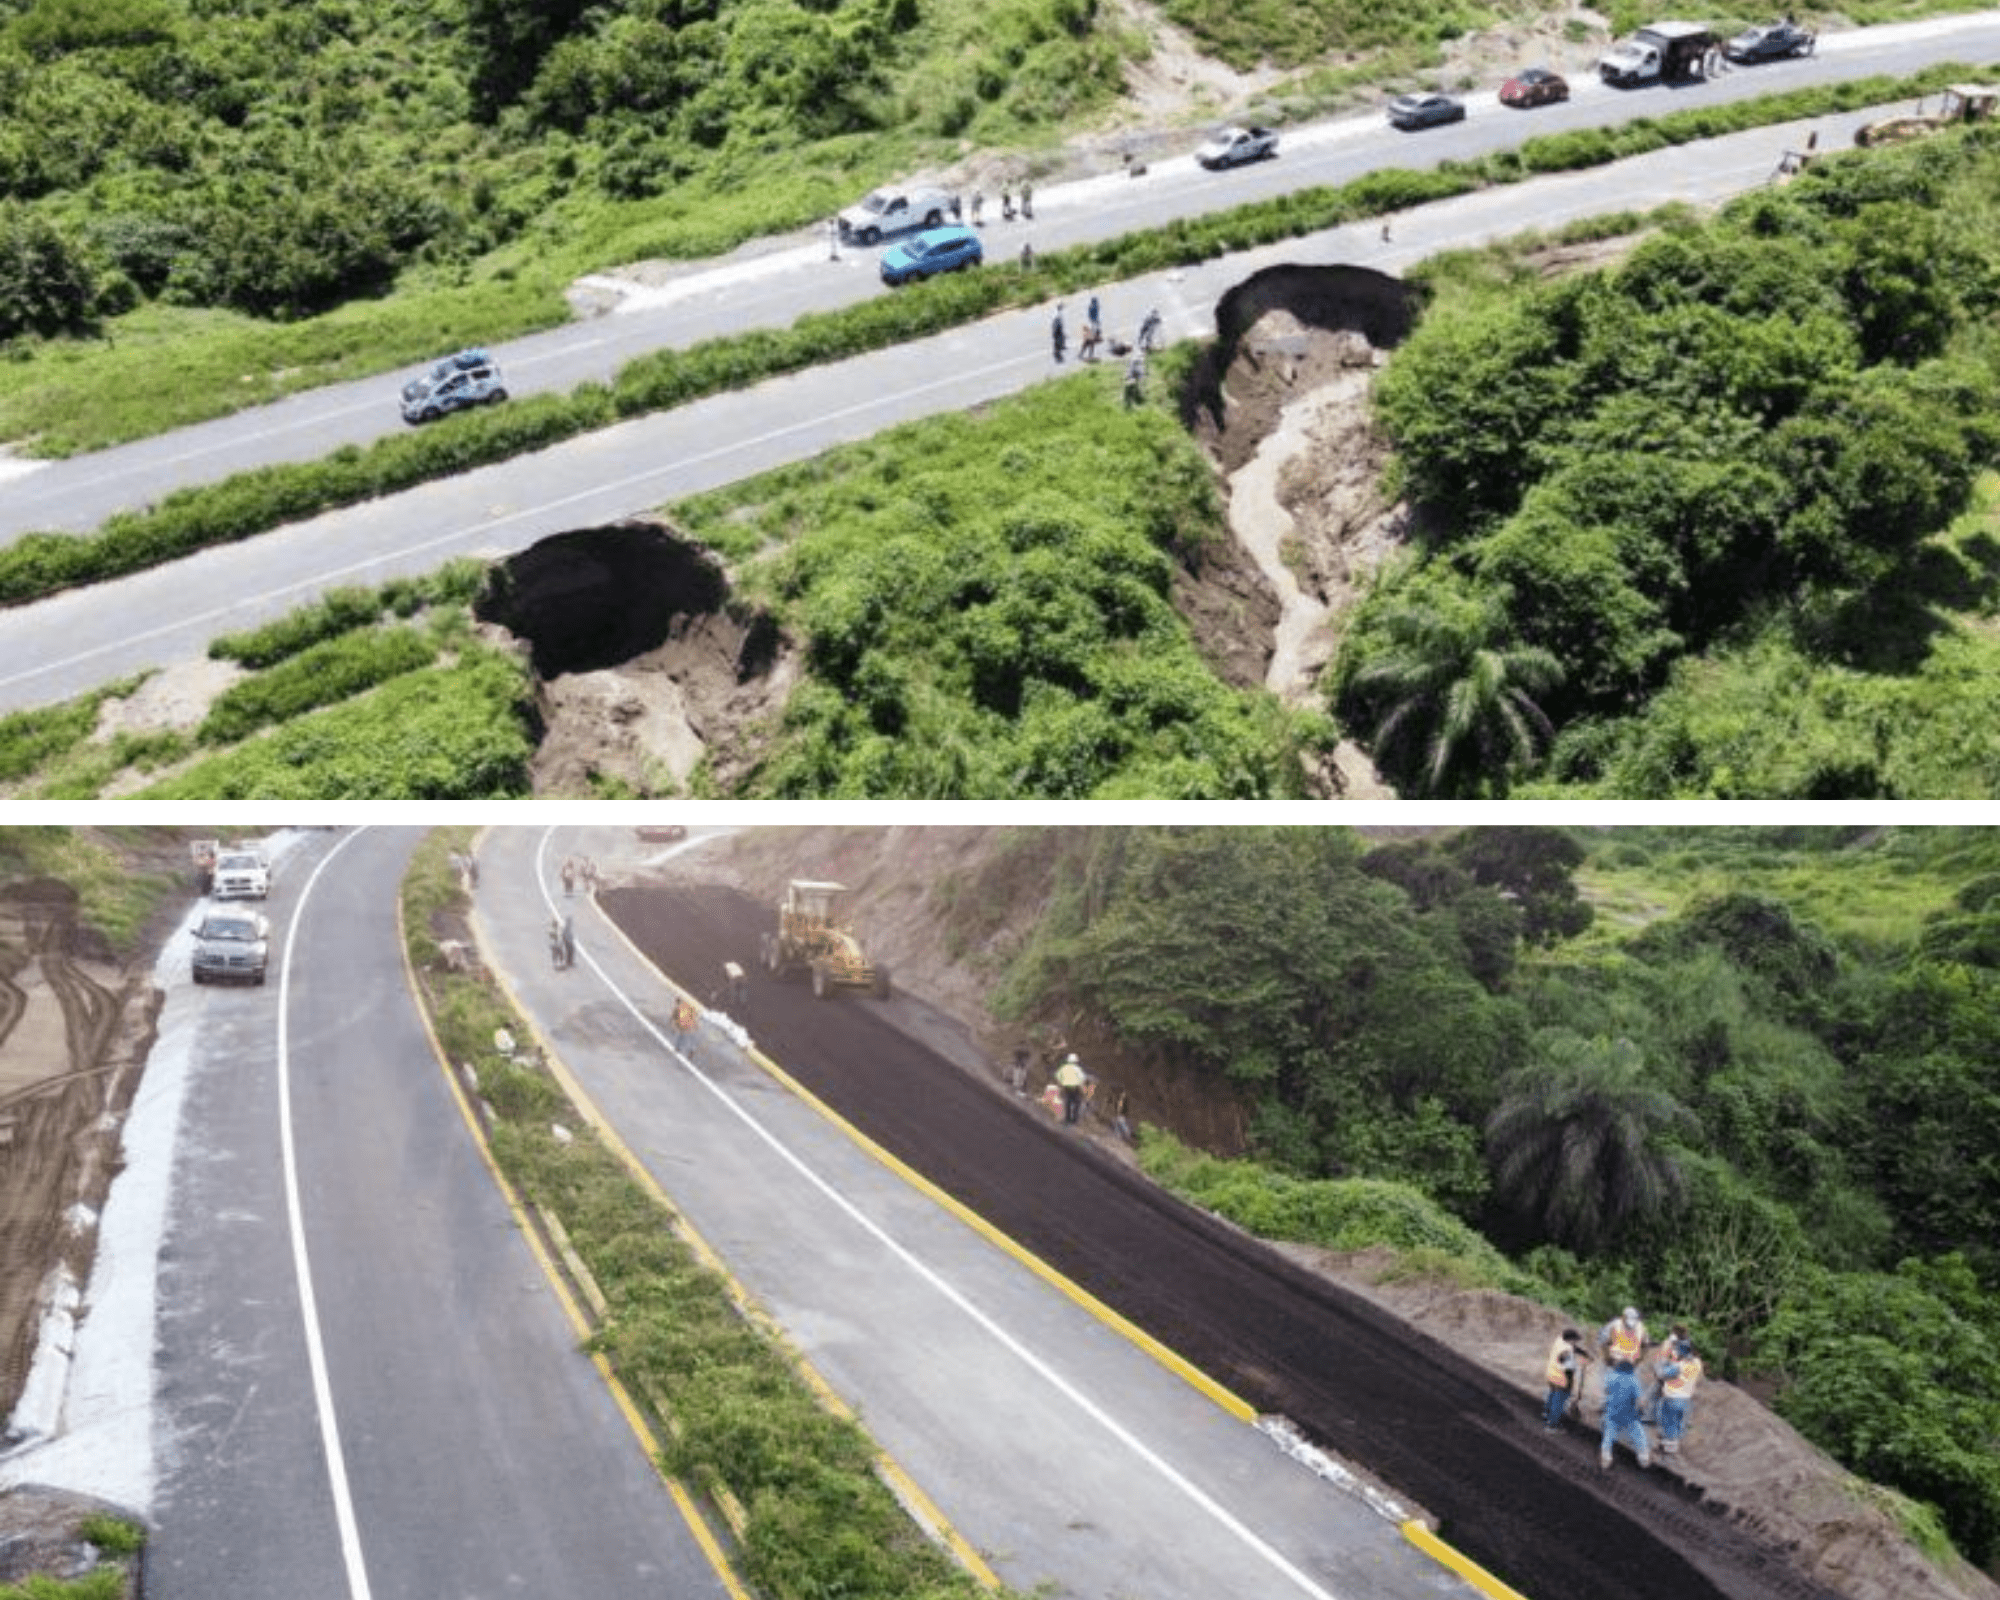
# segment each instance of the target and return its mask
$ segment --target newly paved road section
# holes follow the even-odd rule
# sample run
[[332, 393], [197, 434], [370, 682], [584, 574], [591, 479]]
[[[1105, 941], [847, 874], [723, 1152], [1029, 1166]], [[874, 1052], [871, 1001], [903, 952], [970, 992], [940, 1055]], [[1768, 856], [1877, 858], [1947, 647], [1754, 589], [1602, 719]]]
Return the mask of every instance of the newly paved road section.
[[[1221, 1595], [1343, 1600], [1472, 1595], [1465, 1582], [1413, 1548], [1390, 1519], [1287, 1459], [1270, 1441], [893, 1172], [739, 1054], [698, 1049], [692, 1061], [671, 1047], [673, 992], [609, 930], [592, 901], [563, 898], [555, 877], [563, 849], [540, 830], [501, 828], [483, 843], [479, 911], [483, 941], [544, 1037], [660, 1185], [952, 1525], [1014, 1588], [1090, 1600], [1214, 1600]], [[550, 971], [544, 937], [551, 902], [576, 916], [580, 955], [573, 971]], [[851, 1021], [868, 1015], [859, 1004], [834, 1013]]]
[[[173, 993], [199, 1053], [184, 1117], [159, 1284], [158, 1500], [146, 1567], [148, 1600], [362, 1600], [673, 1594], [677, 1600], [725, 1600], [726, 1592], [600, 1379], [484, 1166], [435, 1058], [405, 981], [395, 909], [400, 878], [419, 829], [318, 837], [286, 865], [270, 909], [291, 962], [288, 983]], [[287, 1201], [280, 1086], [288, 1080], [300, 1222], [316, 1307], [301, 1304]], [[331, 1471], [322, 1422], [333, 1417], [343, 1471]], [[324, 1349], [324, 1383], [315, 1385], [308, 1334]]]
[[[1625, 1600], [1826, 1600], [1826, 1592], [1788, 1567], [1782, 1553], [1725, 1522], [1668, 1473], [1598, 1472], [1594, 1437], [1547, 1435], [1515, 1384], [1173, 1198], [894, 1026], [898, 1002], [814, 1001], [808, 988], [754, 976], [744, 1011], [764, 1049], [868, 1135], [1266, 1413], [1279, 1414], [1440, 1517], [1446, 1538], [1534, 1600], [1598, 1600], [1610, 1586]], [[772, 909], [729, 890], [700, 884], [697, 852], [683, 880], [606, 892], [603, 906], [665, 969], [706, 987], [725, 958], [754, 963], [759, 933], [775, 924]], [[591, 849], [611, 860], [613, 829], [564, 831], [562, 848]]]

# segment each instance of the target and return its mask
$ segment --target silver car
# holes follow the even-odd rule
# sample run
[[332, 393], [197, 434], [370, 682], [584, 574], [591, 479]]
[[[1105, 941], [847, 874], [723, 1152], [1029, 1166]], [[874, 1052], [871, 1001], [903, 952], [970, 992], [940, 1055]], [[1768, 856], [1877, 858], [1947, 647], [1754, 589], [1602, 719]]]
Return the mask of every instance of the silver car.
[[207, 912], [196, 929], [192, 968], [193, 982], [247, 982], [261, 985], [265, 982], [269, 945], [269, 923], [263, 915], [247, 908], [216, 908]]

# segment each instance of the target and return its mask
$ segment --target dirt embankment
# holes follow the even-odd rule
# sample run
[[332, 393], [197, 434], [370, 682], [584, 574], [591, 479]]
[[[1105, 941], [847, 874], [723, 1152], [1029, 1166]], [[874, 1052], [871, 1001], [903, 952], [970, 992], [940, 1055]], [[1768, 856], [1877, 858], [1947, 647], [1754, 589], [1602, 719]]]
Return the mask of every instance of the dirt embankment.
[[151, 1043], [160, 1000], [147, 971], [123, 969], [78, 917], [77, 895], [66, 883], [39, 879], [0, 885], [0, 1263], [0, 1414], [11, 1415], [26, 1379], [41, 1320], [59, 1272], [84, 1282], [92, 1258], [96, 1217], [117, 1167], [118, 1129]]
[[[22, 1417], [18, 1410], [51, 1302], [87, 1283], [95, 1253], [97, 1220], [118, 1167], [120, 1133], [152, 1044], [162, 997], [151, 982], [152, 948], [122, 962], [80, 915], [78, 896], [70, 885], [47, 877], [0, 882], [0, 1450], [51, 1419]], [[117, 1511], [72, 1494], [23, 1487], [0, 1495], [0, 1584], [18, 1583], [35, 1574], [74, 1574], [88, 1569], [98, 1557], [79, 1537], [80, 1523], [93, 1511]], [[164, 859], [176, 860], [185, 846], [176, 838], [160, 842]]]
[[[1083, 1015], [998, 1018], [992, 1001], [1000, 970], [1047, 907], [1049, 854], [1007, 831], [966, 828], [765, 828], [678, 857], [671, 868], [615, 872], [612, 882], [665, 876], [729, 884], [774, 907], [789, 877], [832, 878], [853, 888], [854, 920], [874, 955], [893, 966], [897, 988], [941, 1010], [946, 1020], [926, 1026], [925, 1042], [1001, 1092], [1014, 1046], [1032, 1043], [1038, 1058], [1031, 1087], [1039, 1087], [1047, 1053], [1058, 1043], [1076, 1043], [1101, 1077], [1130, 1093], [1134, 1116], [1222, 1154], [1241, 1150], [1244, 1106], [1211, 1082], [1114, 1053]], [[1715, 1379], [1700, 1393], [1686, 1451], [1667, 1468], [1701, 1509], [1740, 1528], [1805, 1580], [1856, 1600], [2000, 1600], [2000, 1586], [1964, 1564], [1940, 1570], [1905, 1539], [1880, 1499], [1747, 1393]], [[1294, 1261], [1368, 1299], [1514, 1387], [1528, 1416], [1542, 1397], [1540, 1374], [1550, 1344], [1566, 1321], [1592, 1327], [1616, 1308], [1570, 1308], [1567, 1315], [1507, 1295], [1394, 1276], [1386, 1251], [1344, 1255], [1296, 1244], [1282, 1248]], [[1126, 1154], [1108, 1129], [1096, 1133], [1107, 1153]]]

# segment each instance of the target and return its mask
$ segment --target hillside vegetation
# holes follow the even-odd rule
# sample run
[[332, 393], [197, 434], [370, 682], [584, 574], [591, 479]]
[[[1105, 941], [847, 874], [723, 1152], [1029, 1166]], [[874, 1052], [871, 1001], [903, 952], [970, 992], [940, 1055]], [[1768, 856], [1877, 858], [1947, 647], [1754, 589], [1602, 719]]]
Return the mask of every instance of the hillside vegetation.
[[[1025, 171], [1050, 159], [1057, 142], [1120, 111], [1127, 69], [1152, 53], [1150, 5], [1100, 6], [1097, 0], [134, 0], [0, 0], [0, 341], [17, 359], [0, 366], [0, 440], [61, 454], [565, 320], [564, 287], [582, 273], [647, 257], [706, 257], [825, 216], [889, 175], [980, 159]], [[1361, 0], [1293, 0], [1256, 8], [1177, 0], [1160, 10], [1216, 58], [1288, 69], [1266, 114], [1346, 103], [1441, 63], [1447, 42], [1565, 9], [1551, 0], [1403, 8]], [[1856, 0], [1843, 15], [1861, 23], [1965, 8], [1948, 0]], [[1608, 10], [1618, 27], [1639, 16], [1624, 0]]]
[[2000, 351], [1992, 327], [2000, 290], [2000, 133], [1986, 130], [1816, 165], [1791, 186], [1745, 198], [1711, 221], [1667, 228], [1615, 268], [1544, 285], [1438, 274], [1436, 303], [1380, 381], [1376, 399], [1421, 531], [1411, 558], [1370, 594], [1347, 635], [1330, 691], [1344, 725], [1372, 738], [1378, 761], [1405, 792], [1502, 796], [1525, 779], [1544, 794], [1749, 797], [1979, 796], [2000, 792], [2000, 743], [1983, 711], [2000, 685], [1990, 478], [2000, 444]]
[[1990, 1354], [2000, 1289], [2000, 833], [1971, 829], [1605, 829], [1585, 835], [1519, 826], [1372, 843], [1337, 829], [1015, 830], [930, 894], [949, 948], [984, 952], [1009, 1026], [1080, 1043], [1151, 1124], [1171, 1084], [1243, 1106], [1251, 1160], [1218, 1162], [1148, 1133], [1142, 1156], [1157, 1175], [1260, 1232], [1351, 1249], [1384, 1243], [1460, 1278], [1578, 1308], [1641, 1303], [1655, 1323], [1686, 1322], [1719, 1371], [1768, 1385], [1782, 1416], [1852, 1469], [1924, 1504], [1973, 1563], [2000, 1556], [2000, 1386]]

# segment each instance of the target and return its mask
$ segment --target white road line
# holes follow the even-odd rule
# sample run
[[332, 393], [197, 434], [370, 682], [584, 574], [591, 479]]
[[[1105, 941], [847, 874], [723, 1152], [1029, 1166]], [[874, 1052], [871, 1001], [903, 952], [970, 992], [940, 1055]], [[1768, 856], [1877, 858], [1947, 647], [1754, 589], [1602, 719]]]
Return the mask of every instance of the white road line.
[[[1298, 1567], [1129, 1431], [1054, 1367], [1045, 1354], [1034, 1352], [851, 1202], [677, 1049], [671, 1041], [609, 977], [601, 965], [580, 945], [576, 955], [643, 1029], [707, 1091], [787, 1165], [884, 1248], [1023, 1363], [1037, 1381], [1054, 1387], [1070, 1402], [1313, 1600], [1337, 1600], [1341, 1598]], [[545, 865], [554, 827], [545, 829], [535, 857], [537, 883], [549, 912], [559, 914]]]
[[[480, 531], [490, 531], [684, 471], [696, 466], [761, 447], [782, 438], [902, 403], [910, 397], [952, 387], [966, 380], [967, 372], [960, 371], [930, 383], [901, 388], [888, 395], [812, 416], [699, 454], [678, 457], [671, 465], [651, 467], [623, 478], [595, 483], [590, 488], [479, 524]], [[211, 625], [240, 610], [240, 601], [148, 628], [73, 655], [43, 660], [32, 668], [0, 678], [0, 688], [31, 680], [157, 638], [182, 633], [191, 627]], [[257, 597], [264, 600], [318, 591], [389, 561], [461, 543], [474, 529], [461, 525], [439, 535], [308, 576]], [[1016, 357], [975, 370], [971, 377], [1034, 361], [1039, 357]], [[477, 470], [504, 471], [532, 457], [518, 457]], [[612, 426], [635, 426], [674, 413], [668, 410]], [[193, 559], [228, 546], [214, 546], [183, 559]], [[349, 505], [324, 514], [334, 516], [357, 508]], [[820, 368], [779, 377], [804, 378]], [[434, 484], [423, 484], [405, 492], [416, 493]], [[601, 437], [604, 430], [578, 438]], [[135, 580], [145, 576], [144, 572], [128, 575]], [[826, 449], [839, 447], [835, 440]], [[85, 593], [82, 589], [62, 593]]]
[[353, 838], [359, 837], [359, 829], [344, 834], [315, 868], [302, 889], [288, 928], [279, 991], [278, 1066], [280, 1132], [289, 1227], [315, 1402], [331, 1486], [339, 1538], [351, 1600], [370, 1600], [371, 1596], [337, 1426], [304, 1233], [292, 1122], [289, 1075], [289, 1009], [292, 963], [300, 923], [319, 877]]

